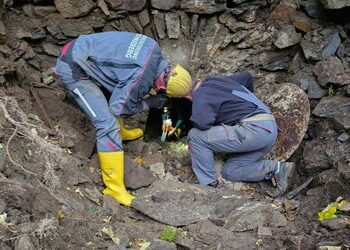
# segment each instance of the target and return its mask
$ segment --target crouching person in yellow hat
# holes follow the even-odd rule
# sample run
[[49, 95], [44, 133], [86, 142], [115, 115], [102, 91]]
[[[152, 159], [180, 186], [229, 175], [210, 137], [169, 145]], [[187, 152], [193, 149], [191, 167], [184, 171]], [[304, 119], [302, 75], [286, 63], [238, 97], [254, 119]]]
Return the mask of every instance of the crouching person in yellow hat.
[[[128, 193], [124, 184], [124, 157], [122, 145], [122, 140], [132, 140], [143, 136], [143, 131], [138, 128], [129, 130], [124, 127], [122, 118], [153, 108], [161, 108], [165, 105], [166, 97], [184, 97], [188, 95], [192, 87], [192, 82], [190, 74], [178, 64], [174, 67], [170, 66], [163, 56], [159, 45], [151, 38], [141, 34], [125, 32], [104, 32], [87, 35], [83, 35], [68, 43], [62, 48], [55, 66], [55, 73], [60, 79], [65, 87], [74, 98], [82, 109], [89, 117], [96, 130], [97, 148], [104, 183], [107, 187], [103, 190], [103, 194], [112, 196], [120, 203], [126, 206], [130, 206], [134, 196]], [[145, 98], [152, 87], [158, 94]], [[111, 95], [108, 102], [101, 89], [107, 90]]]

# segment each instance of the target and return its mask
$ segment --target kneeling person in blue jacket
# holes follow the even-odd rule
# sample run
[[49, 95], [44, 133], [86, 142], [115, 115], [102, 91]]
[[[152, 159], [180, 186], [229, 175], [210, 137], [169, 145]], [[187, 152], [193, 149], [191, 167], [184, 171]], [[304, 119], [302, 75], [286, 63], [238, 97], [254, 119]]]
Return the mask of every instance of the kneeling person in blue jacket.
[[209, 76], [202, 82], [198, 82], [192, 93], [192, 113], [191, 120], [194, 126], [189, 133], [189, 149], [191, 154], [192, 166], [200, 184], [216, 187], [219, 183], [214, 164], [214, 153], [226, 153], [229, 157], [223, 168], [223, 177], [228, 180], [253, 182], [270, 179], [275, 183], [277, 188], [272, 196], [282, 195], [287, 190], [293, 170], [293, 164], [279, 161], [262, 159], [274, 146], [278, 133], [278, 128], [275, 120], [269, 108], [253, 94], [253, 79], [250, 73], [243, 72], [227, 76]]
[[[95, 128], [97, 140], [97, 149], [102, 172], [102, 177], [106, 187], [102, 193], [112, 196], [121, 204], [130, 206], [134, 197], [127, 192], [124, 185], [124, 156], [122, 146], [122, 140], [132, 140], [142, 136], [144, 132], [140, 129], [127, 130], [124, 126], [122, 118], [153, 108], [162, 108], [167, 100], [162, 93], [169, 97], [183, 97], [188, 95], [192, 87], [191, 77], [187, 71], [179, 65], [172, 67], [165, 59], [158, 44], [151, 38], [141, 34], [125, 32], [103, 32], [94, 34], [83, 35], [65, 45], [61, 50], [55, 66], [55, 73], [63, 83], [65, 87], [77, 102], [83, 111], [87, 114]], [[145, 99], [151, 88], [155, 89], [159, 94]], [[107, 90], [111, 95], [108, 102], [101, 89]]]

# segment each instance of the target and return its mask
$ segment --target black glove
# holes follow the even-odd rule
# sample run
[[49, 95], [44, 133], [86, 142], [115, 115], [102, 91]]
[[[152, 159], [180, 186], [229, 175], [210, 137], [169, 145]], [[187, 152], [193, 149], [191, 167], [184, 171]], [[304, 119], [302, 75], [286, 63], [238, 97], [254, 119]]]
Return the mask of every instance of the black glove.
[[167, 101], [167, 98], [163, 95], [153, 95], [148, 98], [144, 100], [143, 101], [145, 107], [146, 105], [145, 109], [149, 109], [151, 108], [156, 109], [160, 109], [164, 107]]

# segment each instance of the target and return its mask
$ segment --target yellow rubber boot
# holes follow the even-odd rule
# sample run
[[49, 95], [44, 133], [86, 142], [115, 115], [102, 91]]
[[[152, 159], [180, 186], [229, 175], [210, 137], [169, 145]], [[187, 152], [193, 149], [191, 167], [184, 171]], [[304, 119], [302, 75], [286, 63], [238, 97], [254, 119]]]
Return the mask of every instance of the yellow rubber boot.
[[103, 194], [111, 196], [117, 200], [120, 203], [126, 206], [130, 206], [132, 201], [135, 197], [129, 194], [126, 189], [124, 183], [124, 152], [99, 152], [98, 154], [102, 172], [102, 178], [104, 183], [107, 187], [103, 190]]
[[120, 133], [123, 141], [128, 140], [134, 140], [143, 136], [143, 130], [139, 128], [131, 129], [130, 130], [125, 128], [123, 119], [119, 118], [117, 119], [120, 127]]

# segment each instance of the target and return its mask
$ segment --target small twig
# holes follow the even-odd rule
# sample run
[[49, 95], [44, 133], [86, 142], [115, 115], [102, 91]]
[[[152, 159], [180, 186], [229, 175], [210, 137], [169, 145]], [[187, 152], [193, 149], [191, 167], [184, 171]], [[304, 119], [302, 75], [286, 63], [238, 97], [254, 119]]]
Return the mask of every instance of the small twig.
[[36, 178], [35, 179], [39, 184], [42, 187], [48, 191], [50, 195], [54, 198], [59, 202], [62, 203], [67, 206], [69, 207], [71, 206], [67, 203], [58, 198], [57, 196], [53, 194], [51, 190], [44, 184]]
[[287, 194], [287, 198], [290, 199], [294, 198], [294, 197], [307, 187], [313, 180], [315, 178], [311, 177], [309, 179], [299, 186]]
[[33, 85], [32, 83], [33, 87], [41, 88], [45, 88], [53, 90], [57, 90], [56, 91], [59, 89], [53, 87], [37, 83], [33, 83]]
[[13, 133], [10, 137], [6, 145], [6, 152], [11, 163], [16, 166], [21, 168], [25, 173], [30, 174], [35, 176], [37, 175], [33, 172], [26, 170], [21, 164], [14, 162], [14, 161], [11, 156], [9, 148], [9, 146], [12, 140], [16, 134], [17, 132], [17, 127], [16, 127]]
[[39, 129], [40, 129], [39, 127], [35, 125], [30, 123], [24, 122], [14, 121], [16, 120], [12, 119], [7, 109], [6, 108], [7, 100], [5, 100], [5, 104], [4, 104], [0, 102], [0, 105], [3, 110], [5, 118], [11, 123], [14, 125], [21, 125], [25, 126], [24, 125], [32, 127]]
[[53, 132], [54, 130], [54, 128], [50, 119], [42, 103], [40, 98], [37, 94], [33, 87], [30, 87], [30, 91], [38, 105], [45, 119], [47, 124], [50, 128]]
[[[17, 130], [16, 135], [17, 133], [17, 137], [24, 139], [29, 139], [25, 134], [20, 132], [20, 131]], [[16, 131], [15, 130], [17, 129], [13, 128], [8, 128], [8, 130]]]

